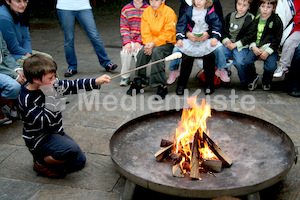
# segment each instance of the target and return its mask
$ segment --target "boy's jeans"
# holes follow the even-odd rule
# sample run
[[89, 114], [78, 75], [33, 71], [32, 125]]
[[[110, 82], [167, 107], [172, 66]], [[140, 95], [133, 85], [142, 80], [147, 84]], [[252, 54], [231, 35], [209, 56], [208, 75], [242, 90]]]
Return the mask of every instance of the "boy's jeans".
[[104, 67], [111, 63], [110, 59], [109, 59], [104, 47], [103, 43], [98, 33], [97, 27], [96, 27], [93, 14], [91, 9], [81, 10], [76, 11], [68, 10], [57, 10], [59, 19], [61, 23], [64, 32], [65, 42], [65, 46], [64, 44], [65, 49], [66, 59], [69, 65], [68, 69], [73, 70], [77, 70], [77, 60], [74, 47], [74, 35], [75, 17], [82, 26], [90, 40], [91, 41], [99, 60], [100, 64]]
[[[214, 52], [216, 56], [216, 60], [217, 66], [222, 66], [221, 69], [226, 67], [227, 62], [226, 61], [232, 57], [233, 57], [233, 64], [236, 68], [238, 72], [239, 77], [241, 82], [246, 82], [246, 75], [242, 66], [244, 64], [244, 60], [247, 55], [249, 51], [248, 48], [245, 48], [240, 51], [239, 52], [236, 48], [232, 50], [229, 49], [224, 46], [223, 46], [221, 47], [220, 47]], [[222, 58], [223, 59], [218, 59], [218, 58]], [[218, 56], [216, 54], [217, 52]], [[224, 55], [224, 59], [223, 57]], [[224, 62], [225, 59], [225, 63]]]
[[0, 73], [0, 89], [1, 93], [0, 93], [3, 98], [8, 99], [17, 99], [19, 94], [21, 90], [21, 85], [16, 80], [11, 77], [7, 75], [3, 74]]
[[[169, 70], [174, 71], [174, 70], [178, 70], [181, 60], [181, 58], [176, 58], [178, 59], [174, 59], [170, 61]], [[172, 53], [172, 54], [174, 53], [181, 52], [177, 46], [174, 46]]]
[[[275, 52], [268, 56], [268, 57], [264, 62], [264, 70], [263, 75], [262, 82], [264, 85], [271, 84], [273, 76], [273, 74], [277, 67], [277, 62], [278, 54], [279, 53]], [[259, 57], [255, 55], [251, 49], [244, 60], [244, 64], [245, 63], [242, 67], [247, 76], [246, 75], [247, 79], [248, 82], [252, 82], [255, 78], [257, 76], [256, 71], [256, 69], [254, 63], [258, 58]]]

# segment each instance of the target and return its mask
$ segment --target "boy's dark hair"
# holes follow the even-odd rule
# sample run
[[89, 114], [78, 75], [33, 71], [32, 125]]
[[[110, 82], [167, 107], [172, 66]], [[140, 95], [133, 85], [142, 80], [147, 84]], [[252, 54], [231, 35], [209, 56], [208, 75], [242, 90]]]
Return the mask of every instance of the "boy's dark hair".
[[37, 79], [42, 80], [43, 75], [45, 75], [49, 73], [56, 73], [57, 69], [57, 64], [52, 59], [40, 54], [36, 54], [31, 56], [24, 61], [23, 68], [24, 74], [26, 78], [29, 83], [33, 83], [33, 79]]
[[274, 10], [276, 8], [277, 4], [278, 1], [276, 0], [259, 0], [259, 6], [261, 6], [261, 4], [266, 3], [266, 4], [270, 4], [274, 6]]
[[[244, 3], [245, 1], [249, 3], [250, 7], [253, 2], [253, 0], [242, 0]], [[239, 0], [236, 0], [236, 4], [237, 2]]]

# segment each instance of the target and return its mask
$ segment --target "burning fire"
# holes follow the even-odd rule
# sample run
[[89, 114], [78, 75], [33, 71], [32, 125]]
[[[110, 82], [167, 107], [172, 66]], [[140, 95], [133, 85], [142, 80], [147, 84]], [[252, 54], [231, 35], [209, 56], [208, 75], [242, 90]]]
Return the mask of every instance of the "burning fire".
[[[198, 105], [196, 101], [198, 97], [191, 97], [187, 99], [190, 109], [183, 109], [181, 120], [177, 129], [176, 130], [174, 146], [175, 149], [173, 153], [178, 154], [176, 155], [181, 155], [180, 167], [185, 174], [188, 170], [190, 172], [193, 151], [192, 149], [194, 144], [193, 142], [196, 134], [200, 134], [196, 137], [198, 138], [197, 143], [199, 155], [200, 158], [205, 159], [215, 160], [219, 160], [217, 156], [212, 152], [203, 136], [203, 131], [209, 136], [209, 131], [207, 130], [206, 121], [208, 117], [211, 117], [211, 109], [209, 105], [205, 103], [205, 101], [203, 98], [201, 105]], [[199, 167], [201, 164], [202, 160], [199, 158]]]

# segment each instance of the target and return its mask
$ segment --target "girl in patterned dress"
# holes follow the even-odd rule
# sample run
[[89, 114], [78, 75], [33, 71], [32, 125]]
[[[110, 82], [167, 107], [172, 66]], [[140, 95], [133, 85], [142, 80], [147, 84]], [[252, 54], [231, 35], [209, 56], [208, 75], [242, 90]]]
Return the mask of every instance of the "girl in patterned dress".
[[176, 92], [179, 95], [183, 95], [185, 89], [187, 85], [190, 74], [193, 66], [193, 62], [195, 58], [203, 58], [204, 71], [205, 77], [205, 94], [207, 95], [213, 93], [215, 64], [215, 57], [213, 52], [222, 45], [219, 41], [221, 37], [222, 23], [215, 11], [212, 0], [193, 0], [193, 6], [187, 8], [187, 12], [182, 16], [177, 25], [177, 46], [183, 54], [181, 67], [180, 76], [178, 80]]

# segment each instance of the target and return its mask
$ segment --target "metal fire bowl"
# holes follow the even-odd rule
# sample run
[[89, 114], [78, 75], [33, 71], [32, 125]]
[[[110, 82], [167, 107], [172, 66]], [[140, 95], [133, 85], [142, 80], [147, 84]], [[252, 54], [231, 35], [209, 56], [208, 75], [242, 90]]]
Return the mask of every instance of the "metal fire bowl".
[[196, 198], [213, 198], [226, 195], [235, 196], [246, 195], [255, 193], [272, 185], [283, 179], [291, 168], [296, 157], [295, 148], [293, 143], [289, 137], [279, 128], [264, 120], [240, 113], [225, 111], [218, 111], [212, 110], [212, 117], [207, 119], [207, 125], [211, 139], [232, 159], [233, 165], [229, 168], [223, 168], [221, 172], [214, 175], [208, 174], [201, 174], [202, 180], [192, 180], [187, 177], [183, 178], [177, 178], [172, 175], [172, 164], [169, 162], [157, 162], [154, 155], [160, 148], [161, 139], [171, 139], [175, 134], [175, 130], [181, 118], [182, 109], [181, 111], [172, 110], [148, 114], [134, 119], [123, 125], [115, 132], [110, 141], [110, 147], [111, 157], [117, 170], [133, 183], [154, 191], [176, 196]]

